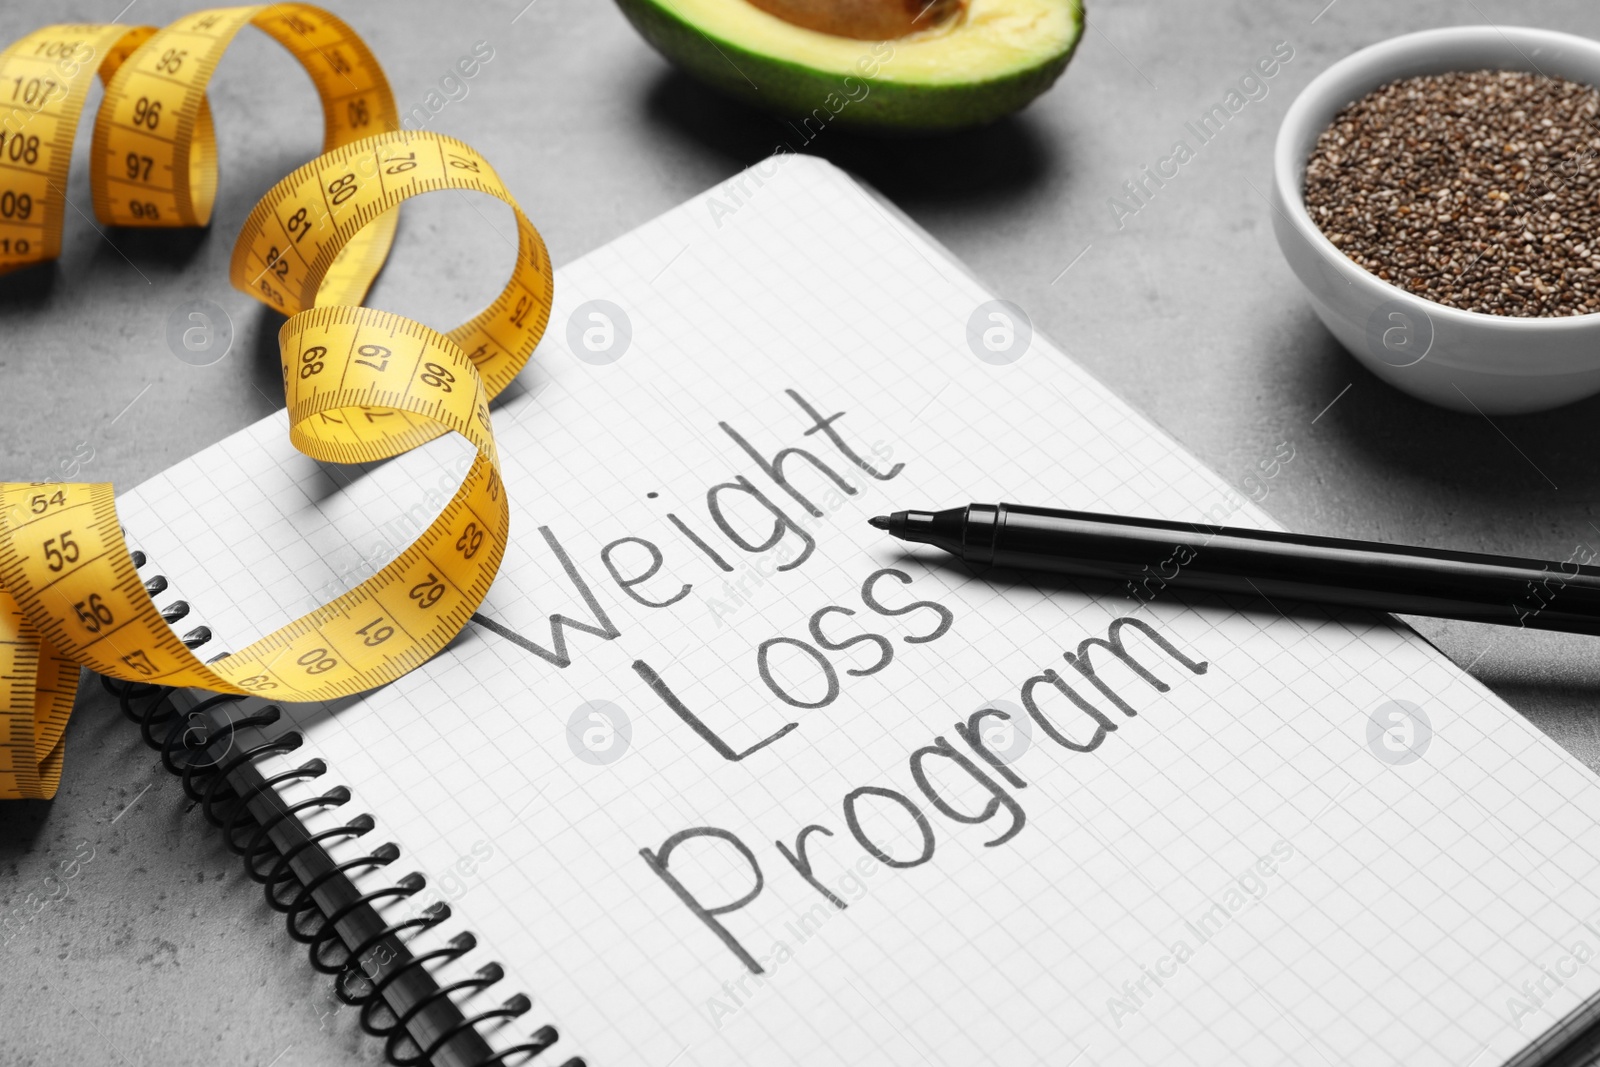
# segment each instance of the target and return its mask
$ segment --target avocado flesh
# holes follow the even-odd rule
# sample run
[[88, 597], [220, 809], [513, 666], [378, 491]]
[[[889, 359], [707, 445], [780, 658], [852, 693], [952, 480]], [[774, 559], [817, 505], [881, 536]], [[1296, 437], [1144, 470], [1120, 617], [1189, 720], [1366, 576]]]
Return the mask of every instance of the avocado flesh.
[[807, 123], [885, 130], [924, 131], [950, 130], [985, 123], [1020, 108], [1050, 86], [1064, 69], [1083, 31], [1081, 0], [972, 0], [963, 16], [929, 30], [891, 41], [870, 42], [820, 33], [788, 23], [744, 0], [617, 0], [626, 17], [654, 47], [696, 77], [736, 97]]

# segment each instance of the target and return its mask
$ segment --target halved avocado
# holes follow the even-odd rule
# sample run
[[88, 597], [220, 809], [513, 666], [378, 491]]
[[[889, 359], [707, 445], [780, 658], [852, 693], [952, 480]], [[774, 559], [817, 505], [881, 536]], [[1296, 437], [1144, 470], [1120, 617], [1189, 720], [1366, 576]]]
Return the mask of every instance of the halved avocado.
[[[1083, 32], [1084, 16], [1082, 0], [967, 0], [963, 3], [923, 2], [944, 16], [938, 24], [893, 39], [865, 40], [851, 35], [850, 15], [828, 19], [829, 8], [850, 5], [800, 0], [722, 0], [616, 0], [627, 18], [658, 51], [700, 80], [737, 97], [795, 120], [804, 131], [828, 125], [899, 131], [941, 131], [979, 125], [1019, 109], [1052, 85], [1066, 66]], [[804, 20], [835, 32], [820, 32], [762, 9], [785, 11], [792, 19], [809, 7], [821, 9], [820, 16]], [[857, 20], [871, 32], [884, 23]], [[886, 0], [853, 0], [870, 8]]]

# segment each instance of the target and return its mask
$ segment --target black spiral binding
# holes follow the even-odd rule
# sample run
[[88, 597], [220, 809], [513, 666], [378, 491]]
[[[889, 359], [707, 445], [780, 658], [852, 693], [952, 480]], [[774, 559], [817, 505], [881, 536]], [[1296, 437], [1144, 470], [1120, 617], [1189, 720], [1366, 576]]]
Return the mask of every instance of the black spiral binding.
[[[499, 982], [505, 974], [498, 963], [488, 963], [468, 978], [441, 985], [430, 969], [471, 952], [478, 942], [471, 932], [462, 932], [443, 947], [413, 955], [402, 936], [440, 925], [451, 917], [450, 905], [441, 901], [403, 920], [386, 924], [373, 906], [383, 900], [412, 897], [426, 886], [426, 878], [416, 871], [363, 894], [350, 875], [388, 866], [400, 859], [400, 847], [387, 842], [356, 858], [335, 862], [322, 843], [362, 837], [377, 825], [370, 815], [360, 814], [341, 824], [313, 832], [300, 820], [301, 813], [342, 807], [352, 796], [343, 785], [288, 805], [278, 792], [280, 786], [322, 777], [329, 769], [320, 758], [265, 778], [256, 764], [263, 758], [291, 753], [304, 743], [299, 732], [265, 735], [281, 718], [281, 709], [256, 698], [205, 694], [101, 677], [104, 686], [169, 771], [180, 778], [185, 793], [220, 832], [227, 848], [241, 857], [247, 874], [263, 886], [267, 904], [285, 915], [288, 936], [307, 946], [311, 967], [334, 978], [334, 993], [343, 1004], [358, 1008], [361, 1029], [384, 1041], [385, 1057], [397, 1067], [510, 1067], [531, 1062], [559, 1040], [555, 1028], [543, 1025], [523, 1041], [496, 1053], [478, 1030], [482, 1024], [517, 1018], [532, 1009], [531, 999], [518, 992], [494, 1008], [467, 1016], [452, 995], [476, 993]], [[188, 615], [191, 607], [180, 599], [162, 609], [163, 618], [173, 626]], [[212, 640], [211, 630], [200, 625], [182, 637], [192, 651]], [[152, 597], [169, 589], [166, 577], [153, 574], [144, 583]], [[219, 724], [214, 712], [244, 712]], [[586, 1067], [581, 1057], [572, 1057], [560, 1067]], [[145, 554], [133, 551], [135, 567], [145, 568]], [[382, 956], [385, 962], [370, 969], [365, 965]]]

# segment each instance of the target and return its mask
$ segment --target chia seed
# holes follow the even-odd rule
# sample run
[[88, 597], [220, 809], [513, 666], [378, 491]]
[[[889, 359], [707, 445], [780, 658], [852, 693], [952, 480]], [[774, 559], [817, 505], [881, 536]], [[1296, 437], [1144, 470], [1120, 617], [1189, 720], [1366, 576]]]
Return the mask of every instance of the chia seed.
[[1306, 166], [1304, 202], [1320, 229], [1349, 259], [1380, 278], [1421, 297], [1463, 310], [1513, 317], [1572, 316], [1600, 310], [1600, 90], [1573, 81], [1520, 72], [1483, 70], [1407, 78], [1389, 83], [1343, 109], [1319, 138]]

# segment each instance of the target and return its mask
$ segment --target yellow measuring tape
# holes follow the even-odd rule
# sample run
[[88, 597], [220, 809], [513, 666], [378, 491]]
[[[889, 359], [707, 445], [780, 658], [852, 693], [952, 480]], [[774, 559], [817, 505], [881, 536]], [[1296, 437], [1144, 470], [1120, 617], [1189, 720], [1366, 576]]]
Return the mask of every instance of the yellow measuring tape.
[[[505, 549], [509, 520], [487, 404], [525, 365], [547, 324], [554, 281], [543, 241], [484, 158], [465, 144], [437, 134], [394, 130], [395, 109], [386, 81], [367, 49], [342, 22], [307, 4], [277, 4], [198, 12], [162, 30], [60, 25], [39, 31], [0, 53], [0, 107], [8, 91], [35, 110], [17, 127], [0, 114], [0, 271], [58, 255], [72, 137], [92, 69], [108, 82], [94, 137], [92, 185], [96, 215], [114, 225], [203, 225], [209, 218], [216, 188], [216, 158], [204, 87], [229, 39], [247, 22], [266, 30], [306, 65], [321, 94], [327, 133], [324, 154], [286, 177], [255, 206], [235, 243], [231, 283], [288, 316], [280, 340], [292, 441], [304, 453], [323, 462], [358, 463], [390, 458], [452, 430], [473, 442], [478, 454], [462, 485], [434, 523], [398, 558], [349, 593], [222, 660], [205, 665], [174, 634], [143, 587], [117, 521], [111, 485], [0, 482], [0, 798], [51, 797], [60, 783], [63, 729], [73, 704], [80, 665], [121, 680], [302, 701], [330, 699], [383, 685], [425, 662], [459, 632], [487, 593]], [[440, 188], [483, 192], [512, 206], [518, 230], [517, 264], [502, 294], [479, 315], [445, 335], [401, 316], [358, 306], [391, 245], [400, 202]], [[58, 71], [49, 89], [31, 87], [52, 62]]]

